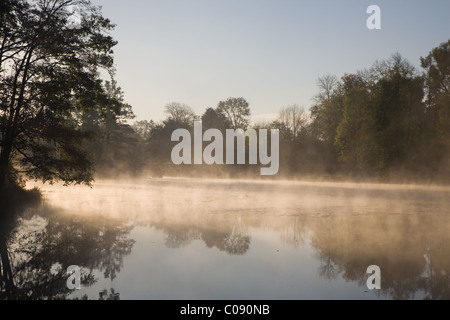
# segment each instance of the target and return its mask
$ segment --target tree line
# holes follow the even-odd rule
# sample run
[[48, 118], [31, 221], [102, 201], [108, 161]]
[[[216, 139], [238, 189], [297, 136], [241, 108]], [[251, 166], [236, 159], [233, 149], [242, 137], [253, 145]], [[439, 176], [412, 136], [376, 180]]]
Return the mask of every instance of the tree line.
[[[254, 129], [279, 129], [281, 137], [280, 146], [280, 177], [316, 177], [414, 181], [448, 181], [450, 168], [450, 40], [431, 50], [428, 56], [421, 58], [421, 71], [415, 67], [398, 53], [393, 54], [389, 59], [375, 62], [371, 67], [352, 74], [344, 74], [341, 78], [328, 74], [317, 79], [318, 93], [309, 112], [296, 104], [283, 107], [275, 121], [253, 124]], [[133, 128], [143, 143], [143, 156], [157, 167], [169, 161], [171, 147], [170, 134], [177, 128], [186, 128], [191, 130], [194, 119], [202, 120], [204, 129], [215, 128], [223, 131], [227, 128], [250, 128], [250, 104], [243, 98], [231, 98], [218, 103], [216, 108], [207, 108], [203, 115], [197, 117], [189, 106], [179, 103], [170, 103], [164, 108], [168, 118], [162, 122], [140, 121], [134, 123]], [[227, 173], [232, 172], [242, 175], [254, 172], [248, 165], [235, 168], [226, 168]], [[212, 170], [205, 169], [193, 172], [211, 172], [217, 176], [217, 167]]]
[[[257, 168], [245, 165], [224, 167], [206, 166], [177, 167], [170, 162], [172, 131], [182, 128], [192, 130], [194, 120], [202, 120], [204, 129], [280, 129], [280, 177], [306, 176], [387, 178], [403, 176], [429, 180], [448, 180], [450, 153], [450, 40], [431, 50], [428, 56], [422, 58], [420, 71], [398, 53], [366, 69], [339, 77], [326, 75], [318, 79], [318, 93], [309, 112], [297, 105], [285, 106], [279, 113], [278, 119], [271, 122], [250, 124], [250, 103], [244, 97], [232, 97], [206, 109], [202, 115], [196, 115], [191, 107], [182, 103], [170, 103], [165, 106], [166, 118], [161, 123], [151, 120], [131, 122], [135, 117], [131, 106], [124, 101], [123, 94], [114, 77], [114, 47], [117, 43], [109, 34], [115, 25], [87, 0], [4, 0], [0, 7], [0, 189], [32, 179], [50, 182], [58, 180], [68, 184], [91, 183], [95, 175], [141, 174], [146, 173], [157, 176], [173, 174], [220, 174], [243, 177], [257, 172]], [[111, 77], [106, 81], [102, 75], [107, 74]]]
[[325, 143], [333, 153], [335, 170], [358, 175], [373, 175], [383, 177], [404, 175], [424, 179], [435, 178], [448, 176], [450, 155], [450, 119], [449, 115], [450, 105], [450, 40], [433, 49], [427, 57], [421, 59], [422, 72], [417, 69], [397, 53], [387, 60], [376, 63], [368, 69], [352, 74], [345, 74], [339, 81], [333, 76], [322, 77], [319, 81], [320, 91], [311, 110], [312, 121], [310, 127], [311, 135]]

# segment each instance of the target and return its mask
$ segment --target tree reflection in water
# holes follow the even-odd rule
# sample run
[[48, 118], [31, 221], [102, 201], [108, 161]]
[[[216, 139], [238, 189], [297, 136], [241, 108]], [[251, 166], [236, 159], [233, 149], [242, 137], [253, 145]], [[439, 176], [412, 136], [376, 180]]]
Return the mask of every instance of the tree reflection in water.
[[[0, 280], [0, 299], [67, 299], [72, 292], [66, 287], [67, 276], [66, 271], [69, 266], [76, 265], [80, 267], [82, 271], [81, 282], [83, 286], [90, 286], [96, 282], [93, 271], [98, 270], [103, 272], [105, 278], [114, 279], [123, 266], [123, 257], [131, 253], [134, 241], [127, 238], [131, 227], [108, 222], [100, 226], [80, 219], [70, 218], [64, 218], [48, 210], [40, 208], [38, 216], [36, 207], [16, 206], [3, 200], [2, 207], [0, 238], [0, 253], [1, 257]], [[99, 299], [119, 299], [119, 293], [103, 291], [99, 293]]]
[[336, 279], [339, 275], [345, 280], [359, 283], [360, 286], [365, 287], [368, 276], [366, 272], [367, 267], [374, 264], [381, 268], [381, 285], [382, 289], [378, 294], [393, 299], [450, 299], [450, 255], [446, 244], [450, 243], [450, 235], [448, 227], [450, 223], [450, 217], [435, 213], [420, 215], [367, 215], [359, 217], [334, 216], [327, 219], [312, 219], [308, 225], [313, 229], [311, 243], [317, 252], [317, 258], [322, 262], [318, 272], [319, 276], [328, 279]]
[[165, 235], [165, 243], [168, 248], [180, 248], [188, 246], [193, 240], [202, 240], [208, 248], [216, 248], [220, 251], [224, 251], [230, 255], [243, 255], [249, 250], [250, 246], [251, 238], [248, 234], [247, 227], [239, 217], [236, 221], [232, 220], [220, 220], [220, 222], [212, 220], [192, 221], [187, 222], [166, 220], [151, 223], [151, 226], [163, 231]]

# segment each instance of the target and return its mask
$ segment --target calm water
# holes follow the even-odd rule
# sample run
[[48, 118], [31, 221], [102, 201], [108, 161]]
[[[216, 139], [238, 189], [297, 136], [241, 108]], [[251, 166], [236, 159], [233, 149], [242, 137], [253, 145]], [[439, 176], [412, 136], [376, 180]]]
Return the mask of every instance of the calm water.
[[[224, 180], [142, 179], [130, 181], [98, 181], [93, 188], [83, 187], [41, 186], [46, 199], [41, 207], [25, 210], [6, 238], [16, 290], [24, 297], [40, 298], [55, 297], [98, 299], [101, 292], [124, 299], [423, 299], [450, 299], [450, 188], [436, 187], [290, 182], [257, 182]], [[83, 282], [81, 291], [70, 292], [66, 290], [66, 267], [77, 264], [82, 270]], [[381, 267], [381, 290], [367, 290], [367, 270], [371, 264]]]

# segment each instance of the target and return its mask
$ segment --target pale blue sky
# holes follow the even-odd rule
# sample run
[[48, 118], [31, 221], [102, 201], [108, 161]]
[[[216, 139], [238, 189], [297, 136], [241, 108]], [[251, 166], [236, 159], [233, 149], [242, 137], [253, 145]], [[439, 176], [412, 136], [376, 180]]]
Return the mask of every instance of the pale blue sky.
[[[316, 81], [319, 76], [329, 73], [339, 76], [368, 67], [377, 60], [387, 59], [393, 52], [398, 52], [419, 68], [420, 56], [426, 56], [431, 49], [450, 39], [450, 0], [371, 0], [307, 0], [92, 0], [93, 4], [103, 6], [103, 14], [118, 25], [112, 35], [119, 43], [115, 49], [117, 79], [125, 94], [126, 101], [131, 104], [139, 120], [145, 119], [158, 121], [164, 118], [164, 106], [170, 102], [186, 103], [201, 115], [207, 107], [216, 107], [218, 102], [229, 97], [243, 97], [248, 99], [255, 121], [262, 115], [275, 114], [284, 106], [296, 103], [308, 109], [311, 105], [311, 99], [317, 92]], [[367, 7], [373, 4], [380, 6], [382, 15], [382, 30], [367, 30]]]

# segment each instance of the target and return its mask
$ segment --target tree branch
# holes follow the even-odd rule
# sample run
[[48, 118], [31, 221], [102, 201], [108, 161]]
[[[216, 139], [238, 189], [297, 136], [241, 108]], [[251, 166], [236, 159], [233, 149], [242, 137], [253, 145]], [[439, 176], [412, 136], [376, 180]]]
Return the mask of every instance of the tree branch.
[[[44, 172], [51, 176], [54, 176], [58, 178], [59, 179], [64, 180], [59, 174], [37, 164], [25, 153], [20, 150], [16, 145], [14, 148], [14, 149], [22, 155], [31, 165]], [[30, 169], [25, 171], [29, 172], [31, 172], [34, 170], [32, 169]]]

